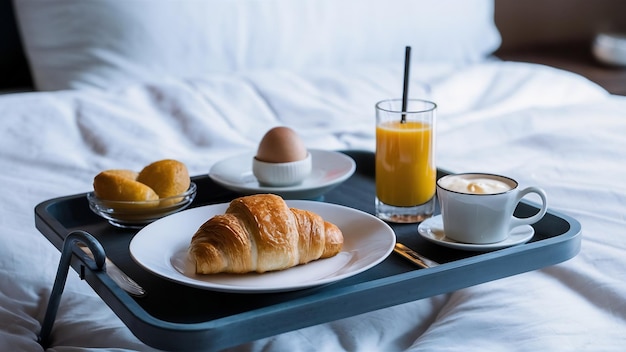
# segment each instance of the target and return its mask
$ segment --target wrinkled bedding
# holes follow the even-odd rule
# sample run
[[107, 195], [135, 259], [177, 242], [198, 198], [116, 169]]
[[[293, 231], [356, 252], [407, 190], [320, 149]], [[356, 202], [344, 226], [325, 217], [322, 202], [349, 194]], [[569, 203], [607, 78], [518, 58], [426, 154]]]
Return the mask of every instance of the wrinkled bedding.
[[[430, 99], [438, 103], [437, 166], [454, 171], [483, 171], [506, 174], [519, 180], [522, 185], [538, 185], [547, 191], [550, 208], [572, 216], [582, 223], [582, 248], [577, 257], [557, 265], [453, 292], [236, 346], [232, 351], [437, 351], [622, 350], [626, 344], [626, 192], [623, 162], [626, 158], [626, 97], [612, 96], [598, 86], [579, 76], [544, 66], [489, 60], [474, 64], [421, 64], [412, 69], [411, 96]], [[0, 226], [0, 350], [39, 351], [37, 340], [59, 259], [59, 251], [35, 228], [33, 210], [38, 203], [51, 198], [90, 191], [93, 176], [105, 168], [139, 169], [149, 161], [173, 157], [186, 163], [192, 175], [206, 174], [215, 161], [255, 148], [265, 131], [278, 124], [295, 128], [309, 148], [374, 150], [374, 102], [400, 95], [402, 67], [395, 65], [354, 65], [346, 68], [299, 71], [262, 70], [190, 79], [163, 80], [104, 91], [67, 90], [0, 95]], [[51, 351], [104, 350], [148, 350], [75, 272], [71, 270], [52, 333]]]

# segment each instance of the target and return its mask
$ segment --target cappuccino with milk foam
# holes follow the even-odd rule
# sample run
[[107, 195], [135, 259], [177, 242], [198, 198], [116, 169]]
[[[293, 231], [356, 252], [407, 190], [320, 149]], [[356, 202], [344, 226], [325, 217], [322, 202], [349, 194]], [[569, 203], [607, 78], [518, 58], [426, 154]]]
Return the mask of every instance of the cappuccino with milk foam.
[[510, 179], [498, 175], [478, 174], [464, 174], [460, 175], [449, 176], [439, 181], [439, 185], [448, 190], [461, 193], [472, 194], [496, 194], [506, 192], [517, 187], [516, 182]]
[[[528, 187], [520, 189], [517, 182], [509, 177], [485, 173], [468, 173], [464, 174], [455, 174], [444, 176], [437, 181], [437, 194], [439, 199], [444, 232], [446, 237], [463, 243], [484, 244], [500, 242], [507, 238], [514, 227], [533, 224], [541, 219], [547, 210], [547, 197], [544, 191], [537, 187]], [[533, 216], [522, 218], [514, 217], [514, 212], [521, 199], [531, 193], [538, 195], [542, 201], [541, 209]]]

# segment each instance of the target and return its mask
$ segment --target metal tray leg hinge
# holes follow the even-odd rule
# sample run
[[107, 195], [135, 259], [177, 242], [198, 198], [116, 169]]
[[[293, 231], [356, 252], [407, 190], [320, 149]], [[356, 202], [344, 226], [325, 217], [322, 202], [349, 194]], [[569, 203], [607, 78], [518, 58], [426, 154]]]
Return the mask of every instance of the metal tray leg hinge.
[[[53, 287], [49, 299], [47, 308], [38, 340], [39, 344], [47, 348], [50, 342], [49, 339], [53, 324], [55, 320], [59, 305], [61, 296], [65, 285], [73, 253], [80, 257], [92, 270], [99, 271], [105, 270], [105, 253], [103, 247], [92, 235], [87, 232], [78, 230], [80, 231], [74, 231], [68, 234], [64, 241], [59, 264]], [[93, 260], [89, 257], [81, 250], [76, 247], [77, 242], [81, 242], [89, 247], [94, 256]], [[84, 280], [84, 267], [81, 267], [80, 277]]]

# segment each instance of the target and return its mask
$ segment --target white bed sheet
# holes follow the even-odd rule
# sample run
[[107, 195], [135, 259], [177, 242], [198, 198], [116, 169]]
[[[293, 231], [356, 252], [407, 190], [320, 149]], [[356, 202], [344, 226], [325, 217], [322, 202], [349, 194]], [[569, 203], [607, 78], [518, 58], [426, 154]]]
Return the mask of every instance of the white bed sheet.
[[[626, 343], [626, 191], [623, 162], [626, 158], [626, 97], [613, 96], [580, 76], [547, 67], [527, 64], [488, 61], [467, 66], [425, 65], [413, 68], [411, 93], [438, 102], [437, 165], [453, 171], [484, 171], [502, 173], [516, 178], [524, 185], [539, 185], [547, 191], [551, 208], [575, 217], [584, 226], [580, 255], [562, 264], [430, 298], [284, 334], [234, 347], [235, 351], [385, 351], [404, 350], [435, 351], [622, 350]], [[140, 168], [148, 162], [172, 156], [186, 163], [193, 175], [205, 174], [213, 163], [227, 156], [253, 149], [266, 130], [275, 125], [288, 125], [300, 133], [310, 148], [374, 150], [374, 102], [399, 95], [402, 67], [390, 66], [358, 66], [337, 70], [325, 69], [298, 73], [287, 71], [262, 71], [182, 81], [167, 81], [104, 92], [64, 91], [0, 95], [0, 185], [0, 350], [40, 351], [37, 341], [60, 254], [34, 226], [33, 208], [49, 198], [90, 191], [93, 176], [105, 168]], [[72, 270], [65, 288], [52, 334], [52, 351], [103, 350], [148, 350]]]

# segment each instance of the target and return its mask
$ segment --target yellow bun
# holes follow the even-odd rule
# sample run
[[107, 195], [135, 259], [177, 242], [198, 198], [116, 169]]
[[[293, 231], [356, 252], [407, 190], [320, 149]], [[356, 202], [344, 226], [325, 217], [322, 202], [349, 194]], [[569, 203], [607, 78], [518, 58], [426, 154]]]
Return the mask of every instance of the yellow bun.
[[122, 169], [112, 169], [104, 171], [108, 174], [117, 175], [121, 177], [133, 180], [137, 180], [136, 179], [138, 175], [138, 172], [132, 170]]
[[[106, 170], [95, 176], [93, 184], [95, 195], [100, 199], [112, 201], [149, 201], [154, 200], [158, 201], [159, 197], [157, 193], [148, 186], [135, 180], [136, 173], [129, 170]], [[158, 205], [157, 201], [154, 205]]]
[[164, 198], [178, 195], [184, 193], [190, 187], [190, 179], [188, 171], [185, 165], [181, 162], [170, 159], [166, 159], [154, 162], [144, 168], [137, 177], [137, 181], [142, 183], [150, 187], [157, 193], [160, 198]]

